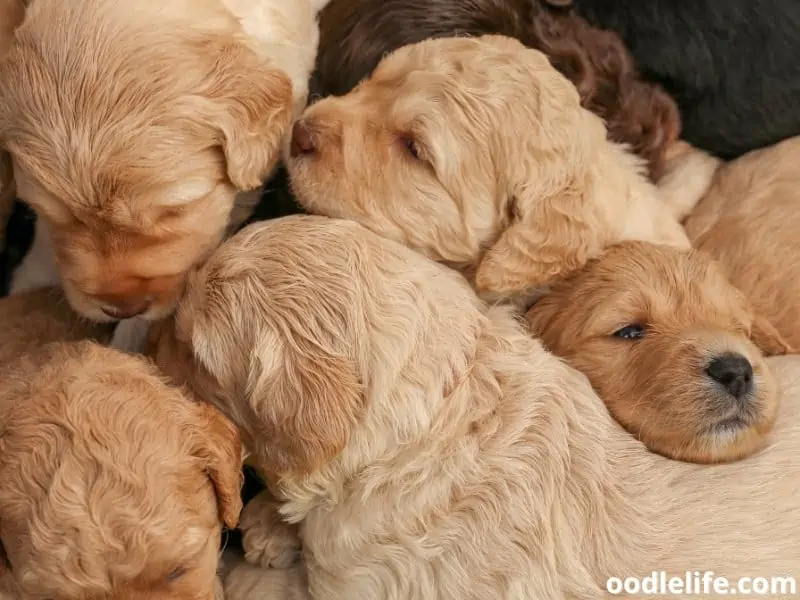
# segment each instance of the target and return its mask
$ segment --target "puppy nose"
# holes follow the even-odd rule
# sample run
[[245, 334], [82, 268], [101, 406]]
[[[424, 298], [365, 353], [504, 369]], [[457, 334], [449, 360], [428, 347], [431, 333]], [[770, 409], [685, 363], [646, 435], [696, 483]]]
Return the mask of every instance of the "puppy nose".
[[305, 154], [313, 154], [316, 150], [313, 136], [307, 125], [302, 121], [297, 121], [293, 127], [290, 149], [290, 154], [292, 158]]
[[128, 319], [139, 315], [145, 312], [149, 307], [151, 303], [149, 299], [142, 297], [138, 298], [134, 297], [133, 298], [119, 299], [105, 306], [100, 310], [113, 319]]
[[706, 370], [709, 376], [724, 387], [734, 398], [741, 399], [752, 391], [753, 385], [753, 371], [751, 363], [741, 354], [733, 353], [726, 353], [715, 358], [710, 362]]

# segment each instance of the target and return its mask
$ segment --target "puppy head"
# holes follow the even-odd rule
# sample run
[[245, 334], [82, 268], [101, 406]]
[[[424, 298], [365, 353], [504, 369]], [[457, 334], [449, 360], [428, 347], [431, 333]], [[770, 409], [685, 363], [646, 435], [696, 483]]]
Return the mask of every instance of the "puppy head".
[[313, 212], [356, 220], [383, 236], [397, 240], [435, 259], [475, 274], [478, 291], [504, 293], [547, 281], [581, 265], [592, 248], [602, 245], [603, 226], [592, 222], [588, 201], [591, 161], [606, 141], [602, 120], [581, 107], [576, 88], [553, 68], [543, 54], [502, 36], [486, 36], [479, 38], [451, 38], [430, 40], [402, 48], [385, 58], [370, 78], [345, 97], [325, 99], [311, 106], [295, 126], [288, 163], [293, 188], [302, 204]]
[[[405, 411], [391, 394], [397, 374], [411, 361], [424, 361], [429, 368], [447, 370], [432, 352], [446, 352], [449, 345], [443, 342], [434, 348], [421, 342], [427, 336], [444, 336], [443, 330], [469, 336], [470, 326], [458, 326], [470, 313], [464, 303], [479, 303], [461, 276], [398, 244], [379, 237], [350, 221], [305, 216], [284, 218], [249, 226], [224, 244], [190, 280], [184, 300], [154, 347], [155, 361], [176, 381], [188, 381], [197, 394], [221, 408], [240, 428], [245, 446], [252, 452], [260, 469], [272, 480], [293, 482], [312, 473], [333, 472], [348, 460], [360, 461], [399, 429], [405, 432], [418, 424], [420, 407]], [[349, 449], [354, 435], [369, 436], [365, 440]], [[399, 424], [406, 414], [413, 415], [414, 423]], [[471, 299], [459, 304], [459, 294]]]
[[23, 597], [68, 600], [88, 598], [213, 600], [222, 522], [234, 527], [238, 520], [241, 459], [241, 448], [235, 428], [211, 406], [192, 403], [176, 389], [165, 385], [152, 366], [141, 359], [88, 343], [50, 345], [7, 368], [0, 391], [0, 479], [0, 538], [7, 557], [0, 567], [0, 579]]
[[528, 311], [527, 318], [535, 334], [541, 337], [546, 347], [586, 375], [619, 423], [640, 438], [651, 450], [676, 459], [707, 463], [740, 459], [761, 447], [777, 415], [779, 392], [761, 353], [784, 354], [790, 349], [771, 326], [753, 315], [743, 296], [729, 283], [715, 262], [704, 254], [632, 241], [610, 247], [600, 258], [590, 261], [582, 272], [556, 285]]
[[0, 71], [0, 144], [13, 156], [18, 192], [46, 222], [53, 237], [60, 274], [71, 303], [81, 314], [104, 322], [141, 314], [155, 319], [171, 310], [181, 290], [185, 274], [217, 245], [225, 231], [237, 191], [257, 188], [276, 162], [292, 116], [292, 86], [286, 75], [240, 42], [240, 26], [219, 2], [182, 6], [179, 1], [166, 7], [154, 4], [131, 13], [110, 3], [46, 4], [32, 6]]

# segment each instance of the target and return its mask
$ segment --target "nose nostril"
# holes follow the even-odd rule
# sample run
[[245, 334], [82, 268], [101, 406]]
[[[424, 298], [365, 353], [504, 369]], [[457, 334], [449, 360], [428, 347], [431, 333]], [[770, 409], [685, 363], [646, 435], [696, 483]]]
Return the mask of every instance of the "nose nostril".
[[751, 363], [741, 354], [729, 353], [714, 358], [705, 370], [709, 377], [720, 384], [733, 398], [740, 399], [752, 392], [753, 382], [753, 372]]
[[301, 121], [297, 121], [293, 127], [290, 148], [290, 154], [292, 158], [302, 155], [315, 153], [316, 149], [315, 144], [312, 134], [306, 125]]

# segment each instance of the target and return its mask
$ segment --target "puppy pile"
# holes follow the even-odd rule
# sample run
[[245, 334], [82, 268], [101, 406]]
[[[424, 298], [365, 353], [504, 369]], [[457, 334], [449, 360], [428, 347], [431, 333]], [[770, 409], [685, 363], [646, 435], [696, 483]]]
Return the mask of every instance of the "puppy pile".
[[[128, 5], [114, 0], [0, 0], [0, 236], [11, 285], [0, 307], [0, 600], [532, 600], [613, 598], [608, 579], [710, 570], [726, 578], [800, 578], [800, 409], [800, 360], [791, 355], [800, 345], [800, 228], [797, 125], [789, 114], [742, 123], [736, 76], [712, 91], [722, 113], [706, 121], [709, 98], [693, 103], [676, 91], [704, 87], [625, 44], [645, 13], [622, 17], [593, 0], [483, 0], [166, 0]], [[714, 53], [718, 20], [735, 27], [733, 13], [677, 15], [677, 5], [657, 17], [695, 19]], [[258, 473], [259, 494], [242, 501], [243, 465]], [[18, 216], [31, 209], [36, 232], [21, 248]], [[782, 15], [770, 14], [752, 27], [768, 31]]]

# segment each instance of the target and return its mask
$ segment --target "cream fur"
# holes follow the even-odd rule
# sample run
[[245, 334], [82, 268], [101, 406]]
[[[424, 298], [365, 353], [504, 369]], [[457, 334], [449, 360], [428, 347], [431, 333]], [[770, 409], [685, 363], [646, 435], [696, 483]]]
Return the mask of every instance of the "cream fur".
[[309, 0], [170, 0], [130, 4], [115, 0], [32, 0], [0, 69], [0, 147], [12, 154], [17, 192], [47, 224], [52, 236], [56, 265], [71, 305], [82, 315], [102, 322], [142, 314], [151, 321], [171, 312], [180, 294], [186, 273], [202, 261], [227, 233], [228, 225], [243, 222], [257, 199], [257, 191], [279, 160], [294, 118], [306, 103], [318, 38], [315, 10]]
[[[577, 89], [551, 66], [545, 55], [507, 37], [433, 39], [403, 48], [387, 56], [368, 79], [345, 97], [323, 99], [310, 107], [295, 127], [295, 147], [286, 158], [294, 190], [304, 207], [318, 214], [355, 220], [381, 235], [399, 241], [467, 274], [486, 298], [507, 297], [567, 276], [612, 242], [631, 239], [689, 247], [687, 236], [659, 199], [657, 191], [644, 174], [643, 162], [621, 146], [609, 141], [602, 119], [581, 107]], [[311, 142], [312, 150], [299, 151], [299, 141]]]
[[543, 350], [505, 307], [483, 305], [459, 275], [352, 223], [309, 217], [293, 217], [252, 226], [224, 245], [191, 281], [181, 309], [155, 342], [155, 358], [176, 381], [190, 383], [196, 393], [218, 405], [238, 426], [253, 457], [283, 503], [280, 510], [288, 521], [300, 523], [312, 599], [503, 599], [601, 598], [607, 576], [645, 575], [659, 568], [678, 575], [689, 569], [709, 569], [730, 577], [751, 574], [800, 574], [800, 543], [792, 533], [800, 522], [798, 455], [800, 448], [800, 405], [786, 402], [771, 446], [742, 462], [712, 468], [676, 462], [649, 453], [614, 422], [584, 376]]

